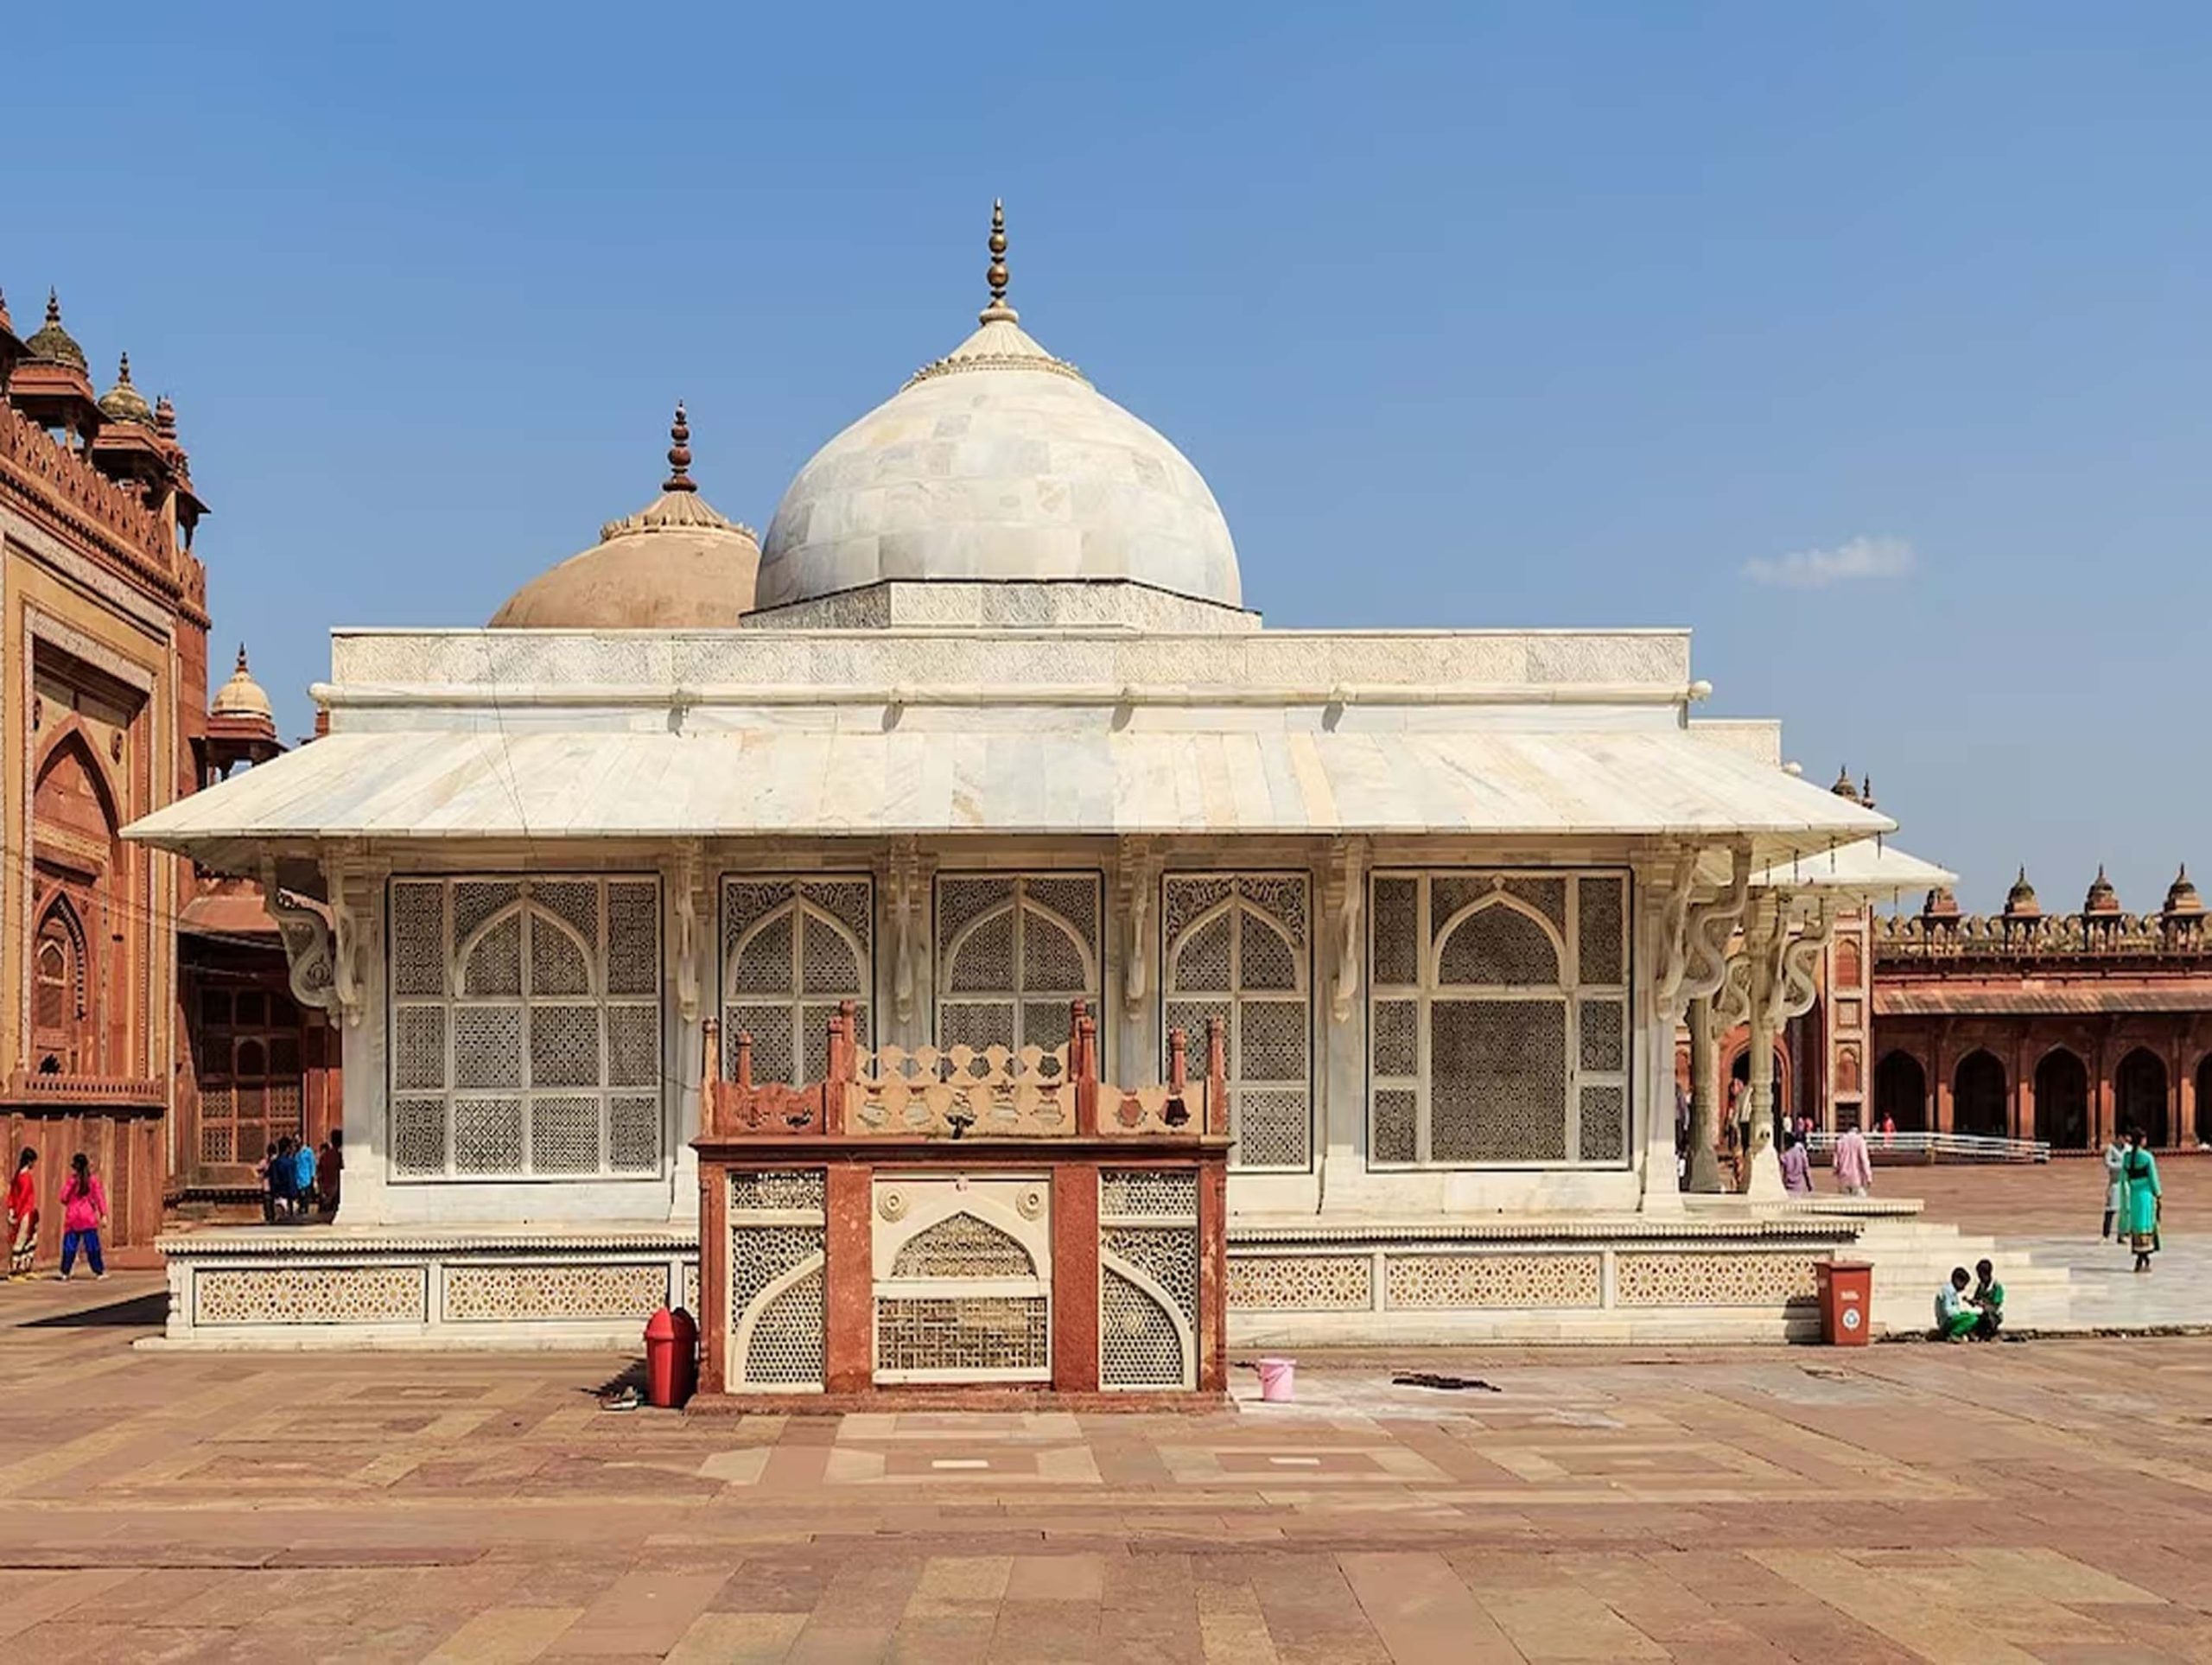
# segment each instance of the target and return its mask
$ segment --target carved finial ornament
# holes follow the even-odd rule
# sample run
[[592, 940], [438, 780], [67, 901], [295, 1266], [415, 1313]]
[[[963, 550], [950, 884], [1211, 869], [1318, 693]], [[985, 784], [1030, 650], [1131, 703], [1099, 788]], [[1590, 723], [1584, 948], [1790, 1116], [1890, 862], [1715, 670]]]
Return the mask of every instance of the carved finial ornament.
[[666, 455], [672, 471], [662, 487], [666, 492], [696, 492], [696, 486], [688, 473], [693, 457], [689, 446], [690, 432], [684, 404], [678, 400], [670, 430], [671, 445]]
[[1009, 276], [1005, 257], [1007, 248], [1002, 200], [995, 200], [988, 244], [991, 258], [986, 275], [991, 300], [979, 315], [979, 322], [987, 323], [999, 321], [1017, 321], [1019, 314], [1005, 301]]

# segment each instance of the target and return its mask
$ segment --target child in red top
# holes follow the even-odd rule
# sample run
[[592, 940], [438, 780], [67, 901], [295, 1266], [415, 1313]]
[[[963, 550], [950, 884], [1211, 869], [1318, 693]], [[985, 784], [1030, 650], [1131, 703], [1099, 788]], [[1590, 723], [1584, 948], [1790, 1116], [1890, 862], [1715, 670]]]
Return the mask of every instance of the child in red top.
[[38, 1158], [36, 1151], [28, 1147], [22, 1148], [9, 1185], [6, 1202], [8, 1239], [10, 1249], [10, 1279], [14, 1280], [29, 1277], [35, 1246], [39, 1219], [35, 1169]]
[[96, 1281], [105, 1276], [99, 1231], [109, 1216], [104, 1185], [92, 1172], [89, 1156], [80, 1152], [72, 1159], [72, 1172], [62, 1185], [60, 1198], [64, 1213], [64, 1231], [60, 1281], [70, 1279], [78, 1252], [81, 1248]]

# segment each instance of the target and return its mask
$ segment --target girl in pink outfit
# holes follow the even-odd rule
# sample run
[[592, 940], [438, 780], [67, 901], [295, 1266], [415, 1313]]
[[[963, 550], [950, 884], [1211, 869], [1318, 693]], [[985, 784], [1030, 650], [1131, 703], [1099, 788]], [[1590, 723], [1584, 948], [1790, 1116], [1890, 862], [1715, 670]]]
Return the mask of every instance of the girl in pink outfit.
[[108, 1219], [107, 1198], [100, 1179], [92, 1172], [89, 1156], [80, 1152], [72, 1159], [72, 1171], [60, 1190], [64, 1230], [60, 1281], [69, 1280], [80, 1247], [96, 1280], [105, 1277], [99, 1230]]

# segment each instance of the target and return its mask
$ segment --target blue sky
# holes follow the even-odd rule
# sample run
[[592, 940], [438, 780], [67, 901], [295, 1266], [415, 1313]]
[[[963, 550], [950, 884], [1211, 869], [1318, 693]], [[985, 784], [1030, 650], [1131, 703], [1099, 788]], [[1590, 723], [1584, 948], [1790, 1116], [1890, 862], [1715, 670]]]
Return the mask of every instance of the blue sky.
[[53, 283], [104, 387], [123, 348], [146, 391], [171, 393], [213, 517], [202, 529], [220, 658], [243, 636], [289, 731], [304, 732], [332, 623], [468, 624], [656, 489], [671, 401], [690, 402], [697, 477], [722, 511], [760, 527], [811, 449], [965, 333], [979, 301], [988, 200], [1006, 197], [1024, 326], [1176, 442], [1208, 476], [1237, 537], [1248, 599], [1276, 624], [1691, 625], [1716, 714], [1779, 715], [1808, 777], [1868, 771], [1910, 848], [1963, 871], [1967, 904], [1992, 906], [2024, 860], [2050, 903], [2073, 901], [2103, 860], [2130, 907], [2153, 908], [2178, 859], [2212, 862], [2205, 657], [2212, 607], [2212, 226], [2202, 211], [2212, 132], [2212, 8], [2172, 5], [1529, 5], [1419, 7], [378, 7], [327, 22], [313, 8], [48, 8], [5, 79], [14, 156], [0, 277], [22, 330]]

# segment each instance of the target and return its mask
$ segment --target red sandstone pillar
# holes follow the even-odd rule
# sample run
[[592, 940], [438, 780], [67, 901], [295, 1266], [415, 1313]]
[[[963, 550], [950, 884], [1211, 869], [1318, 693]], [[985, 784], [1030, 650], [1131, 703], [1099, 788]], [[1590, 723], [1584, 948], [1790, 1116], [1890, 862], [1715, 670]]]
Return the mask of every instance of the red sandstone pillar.
[[872, 1227], [873, 1211], [873, 1167], [832, 1160], [827, 1166], [825, 1262], [825, 1389], [830, 1393], [860, 1393], [872, 1386], [873, 1294]]
[[728, 1255], [730, 1242], [727, 1217], [729, 1187], [727, 1167], [716, 1160], [700, 1163], [699, 1302], [706, 1319], [694, 1313], [700, 1325], [702, 1356], [701, 1389], [707, 1393], [728, 1392], [728, 1350], [732, 1320], [728, 1296]]
[[1059, 1392], [1094, 1392], [1100, 1387], [1099, 1202], [1096, 1166], [1081, 1163], [1062, 1163], [1054, 1166], [1052, 1177], [1052, 1386]]
[[1227, 1367], [1225, 1265], [1226, 1194], [1226, 1163], [1212, 1161], [1200, 1169], [1200, 1234], [1199, 1347], [1196, 1385], [1201, 1392], [1225, 1392]]
[[2109, 1142], [2115, 1131], [2116, 1100], [2111, 1070], [2111, 1048], [2105, 1038], [2100, 1037], [2095, 1045], [2094, 1058], [2094, 1075], [2093, 1088], [2093, 1146], [2099, 1147]]
[[1953, 1130], [1953, 1093], [1948, 1043], [1951, 1038], [1947, 1022], [1937, 1032], [1931, 1046], [1932, 1080], [1929, 1083], [1932, 1102], [1929, 1107], [1930, 1131], [1947, 1134]]

